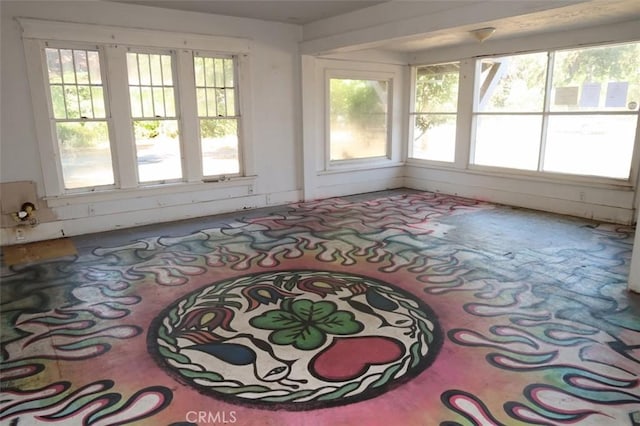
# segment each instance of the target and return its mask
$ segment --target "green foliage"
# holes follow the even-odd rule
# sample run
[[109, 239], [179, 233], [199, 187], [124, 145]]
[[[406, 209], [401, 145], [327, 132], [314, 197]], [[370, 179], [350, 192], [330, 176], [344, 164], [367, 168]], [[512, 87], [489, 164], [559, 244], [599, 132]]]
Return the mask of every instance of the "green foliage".
[[333, 119], [358, 127], [363, 128], [380, 125], [380, 116], [386, 114], [387, 93], [387, 83], [383, 81], [339, 79], [331, 79], [330, 84], [330, 114]]
[[430, 69], [442, 66], [436, 66], [432, 67], [427, 67], [418, 71], [416, 79], [416, 112], [452, 112], [457, 110], [457, 101], [459, 74], [457, 67], [448, 70]]
[[160, 121], [154, 120], [145, 121], [145, 120], [134, 121], [134, 123], [136, 138], [151, 139], [157, 137], [159, 134]]
[[[416, 76], [415, 111], [421, 113], [456, 112], [458, 107], [458, 97], [459, 63], [452, 63], [450, 64], [432, 65], [418, 69]], [[446, 123], [451, 120], [451, 115], [435, 114], [417, 114], [415, 117], [415, 126], [418, 131], [414, 136], [415, 140], [419, 139], [430, 129]]]
[[58, 123], [57, 128], [57, 133], [59, 142], [62, 149], [85, 148], [95, 147], [103, 141], [108, 141], [108, 133], [106, 123], [102, 122], [78, 122], [76, 123]]
[[609, 82], [629, 82], [629, 90], [627, 99], [638, 101], [640, 97], [640, 43], [636, 42], [622, 45], [598, 47], [557, 52], [554, 73], [554, 83], [555, 87], [562, 86], [580, 85], [591, 82], [599, 82], [605, 84]]
[[[459, 80], [459, 63], [447, 64], [430, 66], [419, 68], [416, 77], [415, 107], [415, 111], [419, 113], [430, 112], [453, 112], [457, 111], [457, 103]], [[421, 114], [415, 115], [415, 127], [421, 131], [415, 137], [416, 141], [428, 130], [433, 127], [446, 123], [451, 118], [447, 115]]]
[[[480, 99], [484, 111], [542, 111], [547, 68], [547, 54], [543, 53], [517, 55], [503, 58], [482, 60], [483, 78]], [[553, 87], [574, 86], [581, 86], [586, 83], [601, 83], [604, 89], [609, 82], [629, 82], [628, 99], [633, 100], [640, 98], [640, 43], [575, 49], [555, 52], [553, 72]], [[491, 97], [485, 100], [485, 96]]]
[[640, 72], [640, 43], [634, 43], [617, 46], [609, 46], [560, 52], [556, 56], [556, 63], [561, 65], [556, 67], [554, 74], [556, 85], [566, 85], [576, 82], [609, 81], [638, 81], [638, 76]]
[[134, 131], [136, 140], [153, 139], [161, 135], [163, 135], [173, 139], [178, 136], [178, 126], [176, 120], [136, 120], [134, 123]]
[[235, 119], [204, 119], [200, 121], [201, 134], [202, 138], [221, 138], [229, 135], [233, 135], [237, 133], [237, 123]]
[[507, 67], [500, 79], [499, 83], [489, 95], [491, 97], [489, 102], [491, 110], [532, 111], [542, 111], [543, 105], [547, 58], [546, 52], [514, 56], [492, 64], [492, 66]]

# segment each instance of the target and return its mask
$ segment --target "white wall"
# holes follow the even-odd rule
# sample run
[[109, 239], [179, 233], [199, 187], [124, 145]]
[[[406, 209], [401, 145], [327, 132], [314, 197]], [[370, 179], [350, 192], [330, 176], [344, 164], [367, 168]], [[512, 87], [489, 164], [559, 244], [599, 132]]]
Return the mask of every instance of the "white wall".
[[[43, 196], [43, 176], [40, 164], [23, 46], [16, 17], [22, 17], [93, 24], [119, 26], [250, 39], [250, 82], [252, 106], [248, 113], [253, 141], [252, 158], [247, 159], [254, 164], [255, 177], [231, 182], [181, 185], [150, 190], [142, 194], [122, 193], [122, 201], [116, 202], [89, 197], [85, 199], [49, 200], [53, 219], [35, 227], [26, 229], [26, 241], [50, 238], [199, 216], [245, 208], [297, 201], [301, 198], [302, 176], [301, 160], [300, 65], [297, 43], [302, 39], [300, 26], [247, 19], [168, 10], [159, 8], [103, 2], [51, 1], [1, 1], [1, 85], [0, 182], [35, 181], [39, 197]], [[2, 228], [2, 244], [16, 243], [12, 228]], [[48, 204], [43, 200], [39, 200], [40, 207]]]

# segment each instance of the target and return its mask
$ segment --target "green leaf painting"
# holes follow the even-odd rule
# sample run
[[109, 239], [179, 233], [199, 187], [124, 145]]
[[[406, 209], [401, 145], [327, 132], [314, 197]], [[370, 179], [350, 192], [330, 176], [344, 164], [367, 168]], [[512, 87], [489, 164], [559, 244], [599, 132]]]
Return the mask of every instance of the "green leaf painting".
[[326, 342], [328, 334], [337, 335], [346, 335], [355, 334], [363, 330], [363, 324], [356, 320], [351, 312], [338, 310], [335, 303], [326, 301], [314, 302], [307, 299], [296, 300], [286, 299], [282, 302], [281, 309], [268, 311], [250, 320], [251, 325], [257, 328], [273, 331], [268, 338], [272, 343], [280, 345], [292, 345], [299, 350], [315, 350]]

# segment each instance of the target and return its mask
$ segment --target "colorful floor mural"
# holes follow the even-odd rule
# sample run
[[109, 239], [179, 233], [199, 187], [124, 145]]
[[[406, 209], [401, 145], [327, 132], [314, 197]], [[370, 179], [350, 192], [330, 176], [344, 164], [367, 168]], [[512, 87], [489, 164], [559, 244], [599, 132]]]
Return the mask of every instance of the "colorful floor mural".
[[196, 425], [219, 424], [258, 425], [640, 425], [640, 296], [625, 291], [634, 229], [510, 208], [437, 194], [401, 190], [298, 204], [224, 217], [179, 237], [158, 227], [158, 235], [111, 246], [100, 243], [110, 239], [97, 236], [95, 249], [75, 256], [26, 266], [3, 267], [1, 284], [2, 394], [0, 401], [0, 424], [13, 425]]

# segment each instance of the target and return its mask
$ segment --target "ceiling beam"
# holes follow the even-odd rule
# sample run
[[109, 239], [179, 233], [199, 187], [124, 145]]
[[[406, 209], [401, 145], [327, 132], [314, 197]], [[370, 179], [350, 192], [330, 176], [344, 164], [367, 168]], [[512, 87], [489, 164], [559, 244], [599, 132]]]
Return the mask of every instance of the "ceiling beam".
[[[340, 20], [330, 19], [313, 23], [312, 32], [318, 34], [323, 33], [327, 35], [311, 39], [306, 38], [303, 31], [303, 41], [300, 45], [301, 53], [308, 55], [320, 55], [335, 52], [344, 52], [364, 49], [375, 48], [394, 40], [401, 40], [461, 26], [470, 25], [563, 7], [588, 2], [584, 0], [559, 0], [549, 1], [541, 0], [502, 1], [491, 0], [470, 3], [466, 2], [456, 5], [456, 2], [450, 2], [451, 7], [434, 11], [433, 2], [423, 2], [423, 13], [417, 16], [415, 2], [394, 1], [354, 12], [352, 16], [357, 16], [362, 27], [358, 29], [350, 29], [346, 23], [351, 14], [341, 15]], [[379, 16], [390, 8], [410, 7], [414, 13], [411, 17], [366, 26], [366, 17], [362, 14], [369, 14], [371, 23], [380, 21]]]

